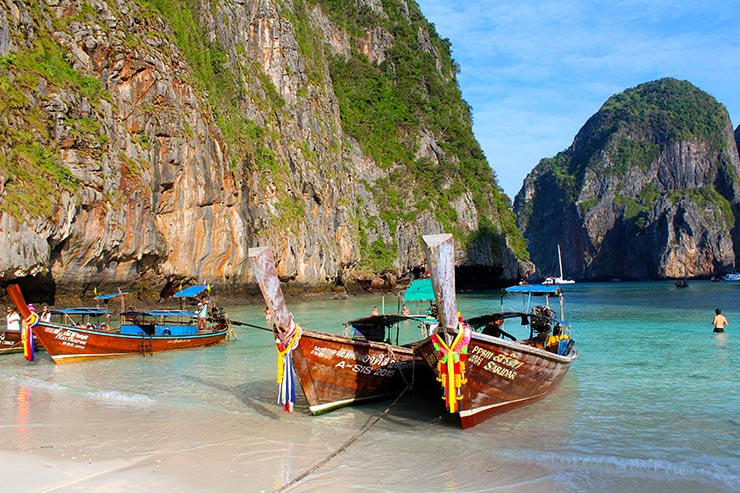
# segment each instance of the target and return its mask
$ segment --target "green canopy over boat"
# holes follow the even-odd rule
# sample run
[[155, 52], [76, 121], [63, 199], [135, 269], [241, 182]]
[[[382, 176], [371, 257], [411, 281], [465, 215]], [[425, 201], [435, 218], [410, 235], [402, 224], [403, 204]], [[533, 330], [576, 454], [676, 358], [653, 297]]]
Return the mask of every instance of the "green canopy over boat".
[[429, 301], [435, 299], [434, 292], [431, 279], [419, 279], [411, 282], [404, 294], [403, 300], [404, 302], [419, 301]]

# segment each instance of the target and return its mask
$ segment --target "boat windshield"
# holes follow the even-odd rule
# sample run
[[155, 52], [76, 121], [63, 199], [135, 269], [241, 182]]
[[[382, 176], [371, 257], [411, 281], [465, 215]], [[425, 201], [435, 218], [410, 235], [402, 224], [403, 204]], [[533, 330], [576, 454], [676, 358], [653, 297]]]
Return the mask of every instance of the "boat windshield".
[[52, 317], [57, 316], [61, 319], [60, 323], [64, 325], [69, 325], [77, 327], [84, 327], [97, 328], [103, 325], [108, 325], [112, 312], [106, 309], [89, 307], [79, 307], [75, 308], [70, 308], [53, 310], [50, 312]]
[[154, 318], [161, 320], [176, 318], [185, 318], [189, 319], [196, 318], [197, 314], [195, 312], [186, 310], [152, 310], [148, 311], [129, 311], [122, 314], [127, 320]]

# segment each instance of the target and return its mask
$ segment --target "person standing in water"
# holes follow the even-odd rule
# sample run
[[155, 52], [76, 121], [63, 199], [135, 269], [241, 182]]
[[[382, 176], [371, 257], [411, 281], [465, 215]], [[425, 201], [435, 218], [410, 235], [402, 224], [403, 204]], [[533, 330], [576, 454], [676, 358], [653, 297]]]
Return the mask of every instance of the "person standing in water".
[[723, 316], [720, 308], [716, 308], [714, 317], [713, 321], [714, 333], [724, 333], [724, 328], [728, 325], [728, 321], [724, 315]]
[[197, 316], [197, 328], [198, 332], [205, 332], [207, 328], [207, 319], [209, 303], [206, 296], [202, 296], [199, 304], [198, 304], [196, 312]]
[[6, 329], [2, 331], [0, 335], [0, 339], [4, 339], [7, 331], [16, 332], [20, 333], [21, 329], [21, 318], [15, 308], [9, 305], [6, 308]]
[[47, 304], [43, 304], [42, 309], [42, 311], [40, 315], [40, 320], [46, 322], [52, 321], [51, 320], [51, 313], [49, 309]]

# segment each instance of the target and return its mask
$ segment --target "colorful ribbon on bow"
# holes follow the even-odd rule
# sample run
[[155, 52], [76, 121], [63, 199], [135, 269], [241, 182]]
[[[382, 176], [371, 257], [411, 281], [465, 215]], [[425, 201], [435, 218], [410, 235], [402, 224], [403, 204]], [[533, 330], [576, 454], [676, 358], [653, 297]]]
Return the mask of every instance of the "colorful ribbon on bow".
[[444, 392], [444, 399], [448, 410], [453, 413], [458, 411], [458, 401], [463, 398], [459, 391], [463, 384], [467, 383], [465, 362], [467, 355], [468, 346], [471, 336], [471, 329], [459, 322], [457, 334], [449, 346], [444, 342], [444, 337], [435, 332], [432, 336], [433, 345], [438, 354], [437, 368], [439, 375], [437, 380], [441, 382]]
[[279, 385], [279, 392], [278, 403], [281, 404], [285, 412], [292, 412], [296, 400], [295, 379], [293, 369], [292, 352], [298, 345], [302, 331], [300, 327], [291, 320], [288, 329], [276, 338], [276, 345], [278, 354], [277, 367], [277, 382]]
[[21, 335], [24, 351], [24, 356], [27, 361], [31, 362], [34, 358], [34, 354], [33, 327], [38, 323], [38, 316], [33, 310], [28, 317], [22, 320], [22, 331]]

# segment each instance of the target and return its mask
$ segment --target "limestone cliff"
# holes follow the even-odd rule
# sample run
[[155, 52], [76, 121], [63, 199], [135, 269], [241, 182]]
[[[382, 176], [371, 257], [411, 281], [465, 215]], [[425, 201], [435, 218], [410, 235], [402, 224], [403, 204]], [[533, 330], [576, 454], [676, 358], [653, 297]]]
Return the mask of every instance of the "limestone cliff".
[[663, 79], [641, 85], [611, 97], [581, 129], [570, 147], [553, 158], [543, 159], [527, 177], [515, 200], [515, 211], [533, 259], [544, 276], [556, 274], [556, 244], [562, 245], [565, 275], [585, 280], [706, 277], [734, 270], [739, 246], [735, 222], [740, 206], [740, 160], [727, 110], [712, 97], [685, 81]]
[[182, 282], [207, 280], [235, 293], [254, 281], [246, 256], [249, 246], [272, 245], [282, 279], [303, 286], [345, 286], [377, 279], [391, 286], [397, 277], [424, 268], [418, 235], [446, 231], [456, 234], [461, 266], [490, 274], [489, 281], [517, 280], [531, 269], [509, 206], [471, 133], [470, 110], [460, 95], [447, 42], [439, 38], [413, 1], [225, 0], [221, 1], [171, 0], [48, 0], [44, 2], [0, 0], [0, 223], [0, 285], [16, 280], [32, 288], [61, 292], [124, 287], [156, 295], [169, 293]]

